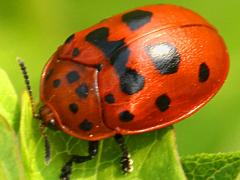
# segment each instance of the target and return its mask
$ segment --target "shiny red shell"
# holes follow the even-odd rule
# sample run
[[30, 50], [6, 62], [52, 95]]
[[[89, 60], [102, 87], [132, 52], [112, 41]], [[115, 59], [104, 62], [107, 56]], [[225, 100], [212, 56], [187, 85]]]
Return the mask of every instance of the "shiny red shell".
[[217, 92], [226, 78], [229, 66], [228, 54], [222, 39], [213, 26], [200, 16], [193, 12], [184, 8], [172, 5], [152, 5], [138, 8], [109, 18], [94, 26], [76, 33], [68, 38], [65, 42], [50, 59], [43, 72], [41, 82], [41, 99], [46, 106], [51, 109], [58, 127], [66, 133], [77, 138], [91, 141], [107, 138], [119, 133], [123, 135], [141, 133], [163, 128], [188, 117], [207, 103]]

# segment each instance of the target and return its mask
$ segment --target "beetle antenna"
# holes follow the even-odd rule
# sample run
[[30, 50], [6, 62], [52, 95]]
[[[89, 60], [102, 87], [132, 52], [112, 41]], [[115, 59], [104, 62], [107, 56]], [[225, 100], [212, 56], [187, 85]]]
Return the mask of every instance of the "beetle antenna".
[[[23, 60], [19, 58], [17, 58], [17, 60], [21, 69], [25, 82], [26, 87], [29, 95], [32, 109], [33, 117], [39, 119], [39, 115], [35, 112], [35, 103], [34, 103], [32, 90], [28, 73], [27, 74], [27, 69], [25, 65]], [[42, 122], [40, 126], [40, 132], [44, 139], [45, 149], [45, 160], [46, 164], [48, 164], [50, 160], [51, 154], [50, 148], [50, 144], [48, 138], [48, 137], [45, 130], [46, 127], [44, 123]]]
[[29, 95], [31, 104], [33, 116], [36, 117], [35, 110], [35, 105], [34, 103], [32, 90], [30, 82], [29, 75], [28, 75], [26, 67], [23, 60], [21, 58], [17, 58], [17, 60], [21, 69], [25, 82], [25, 83], [27, 90], [27, 91]]

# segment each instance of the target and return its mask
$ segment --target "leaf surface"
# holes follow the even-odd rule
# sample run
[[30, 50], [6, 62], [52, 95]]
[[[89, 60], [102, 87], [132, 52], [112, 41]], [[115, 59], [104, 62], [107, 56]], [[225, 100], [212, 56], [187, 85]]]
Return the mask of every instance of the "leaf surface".
[[1, 116], [0, 117], [0, 147], [1, 151], [0, 156], [0, 179], [9, 180], [17, 179], [20, 180], [24, 180], [24, 173], [22, 160], [20, 156], [19, 148], [19, 144], [16, 136], [15, 133], [6, 120]]
[[184, 157], [182, 160], [183, 161], [183, 165], [186, 175], [187, 176], [189, 180], [231, 180], [238, 179], [240, 178], [239, 173], [240, 175], [240, 152], [235, 152], [233, 153], [229, 153], [207, 154], [202, 154]]
[[14, 130], [16, 130], [18, 129], [19, 121], [19, 113], [18, 98], [13, 86], [6, 72], [1, 69], [0, 70], [0, 86], [1, 84], [0, 91], [0, 115], [6, 119], [10, 126], [14, 128]]

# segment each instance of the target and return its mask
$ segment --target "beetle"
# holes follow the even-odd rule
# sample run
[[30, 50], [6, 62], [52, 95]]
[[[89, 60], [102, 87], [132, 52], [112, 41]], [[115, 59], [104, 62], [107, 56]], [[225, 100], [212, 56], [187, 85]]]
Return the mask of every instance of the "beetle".
[[[43, 126], [51, 125], [69, 135], [79, 139], [89, 141], [88, 156], [81, 156], [75, 155], [62, 167], [60, 179], [70, 179], [72, 163], [82, 163], [91, 159], [97, 154], [99, 141], [110, 137], [114, 137], [122, 152], [121, 163], [122, 170], [126, 173], [132, 171], [132, 162], [127, 147], [124, 142], [124, 135], [143, 133], [159, 129], [173, 124], [188, 117], [205, 105], [217, 92], [225, 81], [229, 67], [229, 57], [223, 40], [215, 28], [199, 15], [185, 8], [173, 5], [151, 5], [134, 9], [111, 17], [91, 27], [71, 35], [65, 41], [52, 56], [44, 68], [41, 78], [41, 100], [44, 104], [39, 110], [37, 118], [41, 119]], [[28, 90], [31, 90], [24, 64], [20, 62], [27, 84]]]

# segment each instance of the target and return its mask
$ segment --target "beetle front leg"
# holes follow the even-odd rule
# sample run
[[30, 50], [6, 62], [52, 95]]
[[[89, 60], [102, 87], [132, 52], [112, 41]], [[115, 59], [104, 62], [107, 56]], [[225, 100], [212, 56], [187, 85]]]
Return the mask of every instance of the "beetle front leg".
[[70, 178], [70, 177], [72, 170], [72, 164], [75, 163], [82, 163], [90, 160], [94, 158], [96, 155], [98, 151], [98, 149], [99, 141], [89, 141], [88, 151], [89, 155], [87, 156], [72, 155], [71, 159], [65, 164], [61, 170], [61, 172], [60, 179], [63, 180], [69, 180]]

